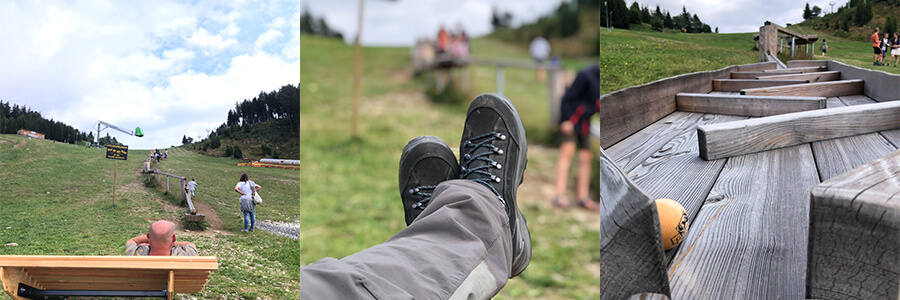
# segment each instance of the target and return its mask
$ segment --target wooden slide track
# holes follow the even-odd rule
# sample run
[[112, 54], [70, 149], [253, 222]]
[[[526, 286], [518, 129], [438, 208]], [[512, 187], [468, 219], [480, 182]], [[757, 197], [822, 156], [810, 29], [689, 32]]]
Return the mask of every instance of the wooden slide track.
[[[900, 83], [900, 76], [858, 68], [833, 61], [789, 61], [786, 69], [776, 69], [776, 63], [759, 63], [677, 76], [603, 95], [599, 100], [600, 125], [594, 131], [601, 144], [601, 294], [603, 299], [623, 299], [646, 293], [678, 299], [900, 299], [900, 150]], [[672, 250], [663, 251], [654, 198], [671, 198], [682, 204], [690, 217], [689, 229], [682, 243]]]

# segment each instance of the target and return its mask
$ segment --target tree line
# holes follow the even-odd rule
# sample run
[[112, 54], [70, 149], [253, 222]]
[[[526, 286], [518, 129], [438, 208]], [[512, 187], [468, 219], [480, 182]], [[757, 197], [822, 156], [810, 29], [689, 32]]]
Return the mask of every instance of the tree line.
[[44, 118], [40, 112], [32, 110], [24, 105], [12, 104], [7, 101], [0, 100], [0, 134], [16, 134], [19, 129], [23, 129], [37, 132], [45, 135], [45, 139], [74, 144], [77, 141], [93, 141], [94, 137], [92, 132], [82, 132], [62, 122]]
[[[851, 26], [865, 26], [880, 27], [882, 32], [890, 33], [897, 32], [898, 26], [898, 20], [895, 14], [892, 13], [892, 8], [896, 7], [900, 7], [900, 0], [851, 0], [846, 3], [838, 7], [836, 12], [825, 14], [816, 6], [810, 8], [808, 2], [803, 13], [804, 19], [808, 21], [811, 26], [816, 29], [832, 29], [838, 31], [838, 36], [842, 36], [841, 33], [845, 33], [850, 31]], [[883, 24], [869, 24], [876, 13], [886, 15]], [[877, 9], [874, 6], [879, 5]]]
[[304, 6], [303, 12], [301, 13], [300, 20], [300, 30], [301, 34], [309, 34], [317, 36], [334, 37], [343, 39], [343, 34], [330, 28], [323, 17], [317, 18], [311, 13], [308, 7]]
[[[612, 0], [608, 1], [604, 1], [600, 4], [601, 22], [601, 26], [608, 26], [623, 29], [628, 29], [631, 24], [649, 23], [653, 29], [659, 31], [666, 29], [670, 29], [677, 30], [688, 33], [710, 33], [714, 31], [711, 26], [702, 22], [698, 15], [690, 13], [683, 5], [682, 13], [672, 16], [670, 12], [662, 9], [657, 5], [653, 11], [647, 6], [642, 6], [636, 1], [629, 7], [624, 0]], [[718, 32], [717, 27], [715, 32]]]

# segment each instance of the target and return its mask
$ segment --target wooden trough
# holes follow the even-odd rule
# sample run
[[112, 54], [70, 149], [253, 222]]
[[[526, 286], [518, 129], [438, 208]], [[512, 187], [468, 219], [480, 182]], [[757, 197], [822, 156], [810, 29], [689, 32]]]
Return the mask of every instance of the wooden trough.
[[[815, 72], [765, 72], [779, 67], [774, 62], [728, 67], [720, 70], [680, 75], [602, 95], [599, 102], [600, 175], [601, 221], [601, 299], [635, 299], [656, 293], [674, 299], [897, 299], [900, 295], [900, 162], [900, 100], [900, 76], [858, 68], [834, 61], [789, 61], [786, 69], [815, 68]], [[691, 226], [680, 246], [666, 252], [662, 247], [654, 198], [671, 198], [685, 206]], [[750, 73], [764, 80], [804, 80], [810, 83], [745, 88], [733, 92], [715, 91], [715, 87]], [[781, 77], [763, 79], [765, 74]]]

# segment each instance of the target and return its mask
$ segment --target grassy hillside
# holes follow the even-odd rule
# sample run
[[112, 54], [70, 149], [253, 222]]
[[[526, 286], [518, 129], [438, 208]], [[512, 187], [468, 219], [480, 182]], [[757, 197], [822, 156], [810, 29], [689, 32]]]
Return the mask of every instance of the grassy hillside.
[[[140, 164], [149, 151], [129, 150], [129, 160], [116, 162], [105, 158], [105, 151], [11, 135], [0, 135], [0, 176], [3, 180], [3, 211], [0, 216], [0, 255], [123, 255], [125, 241], [146, 232], [148, 225], [155, 220], [166, 219], [179, 223], [187, 209], [178, 205], [180, 201], [162, 191], [144, 187], [145, 176], [139, 173]], [[298, 241], [257, 230], [252, 234], [238, 233], [243, 224], [233, 188], [243, 172], [265, 188], [260, 192], [266, 202], [257, 208], [258, 221], [298, 222], [300, 208], [296, 205], [299, 189], [299, 172], [277, 169], [237, 167], [233, 160], [205, 157], [179, 149], [169, 149], [170, 159], [153, 166], [165, 172], [183, 176], [196, 177], [199, 184], [196, 200], [209, 225], [206, 231], [186, 231], [179, 227], [177, 239], [196, 243], [202, 255], [217, 255], [220, 269], [212, 274], [204, 292], [194, 296], [203, 299], [246, 298], [281, 299], [297, 298], [298, 283], [296, 279], [300, 258]], [[112, 192], [114, 172], [116, 163], [116, 199], [113, 205]], [[170, 189], [177, 192], [178, 184], [173, 180]]]

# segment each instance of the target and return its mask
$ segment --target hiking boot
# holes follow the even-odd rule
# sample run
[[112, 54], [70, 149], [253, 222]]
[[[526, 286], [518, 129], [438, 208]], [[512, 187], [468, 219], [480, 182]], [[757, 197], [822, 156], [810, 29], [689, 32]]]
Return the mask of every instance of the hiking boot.
[[526, 157], [527, 147], [525, 132], [519, 115], [511, 102], [500, 94], [482, 94], [474, 99], [469, 107], [460, 145], [460, 179], [472, 180], [485, 186], [498, 197], [507, 212], [512, 239], [513, 255], [511, 278], [521, 273], [528, 265], [531, 255], [530, 235], [526, 223], [516, 204], [517, 187], [522, 183], [527, 161]]
[[430, 201], [433, 191], [440, 182], [459, 178], [459, 165], [453, 152], [443, 140], [434, 136], [420, 136], [410, 141], [403, 150], [399, 164], [399, 187], [405, 215], [406, 224], [410, 225], [425, 208]]

